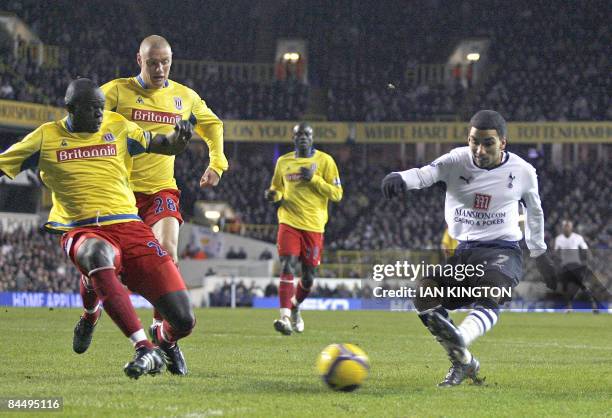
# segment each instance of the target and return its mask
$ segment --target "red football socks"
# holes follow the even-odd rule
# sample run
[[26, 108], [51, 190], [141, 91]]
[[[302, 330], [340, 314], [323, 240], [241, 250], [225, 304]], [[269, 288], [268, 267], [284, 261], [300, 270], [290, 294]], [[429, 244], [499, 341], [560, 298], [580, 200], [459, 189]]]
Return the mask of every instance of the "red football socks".
[[307, 297], [309, 294], [311, 289], [306, 289], [302, 287], [302, 284], [301, 279], [298, 283], [296, 291], [296, 300], [298, 305], [302, 303]]
[[178, 340], [187, 336], [191, 334], [193, 326], [187, 331], [179, 331], [173, 328], [168, 321], [164, 320], [161, 326], [157, 326], [157, 338], [160, 346], [173, 346], [176, 342]]
[[115, 323], [128, 338], [136, 332], [142, 329], [140, 321], [132, 305], [128, 292], [120, 282], [115, 272], [114, 267], [96, 271], [90, 275], [90, 279], [97, 294], [103, 304], [104, 309]]
[[87, 279], [85, 276], [81, 276], [81, 278], [79, 282], [80, 286], [80, 293], [82, 300], [84, 310], [83, 317], [85, 320], [93, 324], [97, 321], [99, 317], [101, 312], [99, 308], [99, 299], [97, 295], [93, 286], [85, 284]]
[[292, 309], [292, 303], [291, 299], [293, 298], [295, 292], [294, 283], [294, 278], [292, 274], [281, 274], [280, 280], [279, 291], [280, 307], [285, 308]]
[[161, 314], [158, 310], [154, 308], [153, 315], [154, 320], [158, 322], [164, 321], [163, 320], [163, 318]]

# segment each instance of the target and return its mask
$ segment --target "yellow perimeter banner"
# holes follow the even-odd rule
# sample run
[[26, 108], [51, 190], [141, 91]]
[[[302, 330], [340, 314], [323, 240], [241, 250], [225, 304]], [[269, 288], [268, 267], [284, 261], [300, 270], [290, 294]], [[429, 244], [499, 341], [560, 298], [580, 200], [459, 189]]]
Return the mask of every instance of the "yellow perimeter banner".
[[[226, 140], [233, 141], [264, 142], [286, 142], [292, 140], [292, 132], [293, 128], [299, 121], [252, 121], [224, 120], [224, 136]], [[313, 128], [313, 134], [315, 142], [328, 143], [341, 143], [346, 142], [349, 136], [349, 124], [340, 122], [314, 122], [310, 124]]]
[[[312, 122], [315, 142], [324, 143], [345, 143], [351, 135], [357, 143], [462, 143], [466, 141], [469, 127], [467, 122], [399, 122], [389, 123], [335, 122]], [[508, 135], [510, 143], [612, 143], [612, 120], [603, 122], [520, 122], [508, 123]], [[258, 142], [288, 142], [292, 140], [292, 130], [297, 121], [258, 121], [224, 120], [224, 136], [227, 141]], [[48, 121], [60, 119], [65, 116], [65, 110], [57, 107], [14, 101], [0, 100], [0, 127], [33, 129]]]
[[[429, 122], [425, 123], [355, 123], [355, 138], [357, 142], [368, 143], [391, 143], [395, 142], [414, 143], [454, 143], [467, 141], [469, 128], [468, 123], [456, 122], [449, 123], [443, 122]], [[516, 122], [508, 124], [508, 138], [511, 143], [612, 143], [612, 122]]]
[[54, 120], [62, 119], [66, 114], [65, 110], [61, 108], [45, 105], [6, 100], [0, 100], [0, 126], [5, 127], [12, 127], [34, 129], [42, 124]]

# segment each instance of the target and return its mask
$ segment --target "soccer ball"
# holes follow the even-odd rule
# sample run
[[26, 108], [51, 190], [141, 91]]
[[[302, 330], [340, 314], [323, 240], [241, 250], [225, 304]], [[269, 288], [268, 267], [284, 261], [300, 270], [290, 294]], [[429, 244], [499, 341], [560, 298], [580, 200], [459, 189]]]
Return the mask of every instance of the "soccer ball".
[[324, 349], [319, 355], [316, 363], [318, 371], [326, 384], [333, 390], [344, 391], [348, 392], [357, 389], [364, 381], [367, 377], [370, 365], [367, 354], [360, 348], [352, 344], [331, 344]]

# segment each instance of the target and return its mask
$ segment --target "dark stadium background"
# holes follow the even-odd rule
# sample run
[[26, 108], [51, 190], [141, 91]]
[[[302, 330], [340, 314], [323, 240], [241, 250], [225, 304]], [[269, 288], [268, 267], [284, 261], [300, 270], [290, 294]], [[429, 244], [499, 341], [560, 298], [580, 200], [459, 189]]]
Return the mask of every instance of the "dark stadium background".
[[[509, 148], [537, 167], [546, 222], [546, 239], [550, 244], [563, 218], [570, 218], [592, 248], [605, 253], [612, 245], [610, 213], [611, 101], [609, 1], [555, 2], [553, 14], [549, 2], [517, 1], [390, 1], [381, 6], [369, 1], [233, 1], [129, 2], [93, 0], [82, 4], [64, 0], [49, 2], [8, 0], [2, 3], [0, 31], [0, 143], [4, 149], [45, 120], [61, 114], [61, 110], [31, 110], [30, 103], [61, 107], [67, 82], [82, 75], [101, 83], [116, 77], [137, 75], [135, 56], [141, 38], [154, 32], [165, 36], [173, 47], [174, 63], [170, 77], [195, 89], [226, 123], [225, 148], [231, 167], [216, 189], [200, 190], [196, 173], [206, 165], [206, 151], [197, 140], [176, 162], [176, 177], [181, 188], [184, 216], [196, 224], [205, 221], [193, 211], [198, 201], [226, 202], [232, 213], [215, 224], [223, 231], [274, 243], [276, 212], [263, 200], [263, 190], [268, 186], [276, 157], [291, 149], [290, 138], [233, 138], [232, 120], [254, 129], [271, 121], [285, 121], [284, 129], [294, 121], [333, 122], [343, 136], [331, 144], [314, 137], [318, 147], [335, 156], [346, 193], [343, 202], [331, 206], [321, 277], [366, 278], [372, 262], [394, 258], [403, 250], [437, 250], [444, 228], [442, 187], [412, 193], [406, 204], [382, 201], [379, 184], [386, 172], [422, 165], [465, 140], [461, 137], [404, 141], [382, 134], [374, 140], [360, 139], [358, 124], [398, 122], [461, 126], [478, 108], [498, 109], [510, 123], [531, 123], [532, 134], [509, 139]], [[76, 270], [63, 256], [54, 236], [41, 233], [32, 222], [14, 221], [14, 212], [43, 213], [49, 208], [49, 197], [32, 176], [23, 185], [1, 184], [0, 201], [3, 221], [0, 233], [0, 291], [73, 292], [78, 289]], [[251, 305], [253, 295], [274, 294], [274, 284], [249, 282], [248, 277], [238, 283], [239, 305]], [[284, 60], [279, 40], [292, 39], [304, 48], [297, 63]], [[451, 63], [452, 56], [461, 45], [478, 45], [480, 60]], [[322, 296], [360, 296], [358, 290], [326, 283], [318, 289]], [[215, 304], [230, 304], [230, 275], [211, 297]], [[7, 23], [17, 19], [35, 36], [29, 40]], [[259, 259], [263, 252], [257, 246], [245, 252], [249, 260]], [[198, 249], [183, 246], [185, 258], [193, 258]], [[230, 252], [227, 244], [219, 257], [224, 258]], [[220, 273], [204, 265], [201, 272]]]

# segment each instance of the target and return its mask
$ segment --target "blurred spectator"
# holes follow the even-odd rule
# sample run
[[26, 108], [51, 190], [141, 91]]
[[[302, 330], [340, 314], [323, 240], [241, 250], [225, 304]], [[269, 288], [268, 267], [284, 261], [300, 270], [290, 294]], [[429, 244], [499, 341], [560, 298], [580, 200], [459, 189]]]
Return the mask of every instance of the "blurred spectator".
[[6, 76], [2, 78], [2, 82], [0, 88], [0, 98], [5, 99], [14, 99], [14, 96], [15, 92], [8, 78]]
[[267, 297], [276, 297], [278, 294], [278, 287], [275, 285], [273, 280], [272, 279], [266, 287], [265, 286], [264, 296]]
[[195, 259], [202, 260], [209, 258], [208, 257], [204, 250], [200, 247], [193, 243], [189, 243], [184, 250], [180, 257], [183, 258]]
[[239, 259], [238, 254], [231, 245], [225, 257], [227, 259]]
[[262, 252], [259, 257], [259, 260], [266, 261], [264, 260], [269, 260], [273, 258], [273, 255], [266, 247]]

